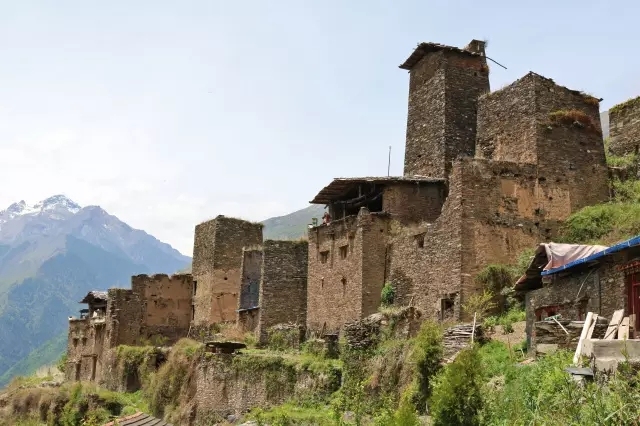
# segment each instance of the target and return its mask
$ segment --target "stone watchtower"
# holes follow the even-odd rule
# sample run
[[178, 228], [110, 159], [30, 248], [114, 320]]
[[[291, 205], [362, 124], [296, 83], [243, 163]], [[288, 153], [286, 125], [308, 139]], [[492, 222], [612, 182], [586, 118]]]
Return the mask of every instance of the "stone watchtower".
[[433, 43], [421, 43], [404, 63], [399, 67], [410, 71], [410, 81], [404, 169], [404, 176], [419, 175], [437, 178], [447, 178], [451, 169], [451, 162], [458, 156], [474, 156], [476, 133], [477, 99], [480, 95], [489, 92], [489, 69], [486, 62], [484, 41], [472, 40], [464, 49]]
[[207, 325], [215, 323], [235, 320], [238, 307], [238, 300], [241, 289], [241, 273], [243, 254], [243, 247], [253, 246], [262, 244], [262, 224], [227, 217], [220, 215], [214, 219], [197, 225], [195, 231], [192, 272], [194, 293], [193, 298], [193, 321], [195, 325]]

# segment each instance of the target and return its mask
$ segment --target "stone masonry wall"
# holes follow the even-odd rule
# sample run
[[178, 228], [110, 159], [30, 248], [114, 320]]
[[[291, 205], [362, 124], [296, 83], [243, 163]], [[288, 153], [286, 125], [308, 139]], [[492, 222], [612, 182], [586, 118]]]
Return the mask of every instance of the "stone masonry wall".
[[241, 287], [238, 309], [242, 310], [257, 307], [259, 303], [261, 273], [262, 269], [263, 257], [262, 247], [256, 246], [257, 247], [243, 248]]
[[422, 310], [426, 318], [440, 319], [441, 299], [451, 296], [454, 300], [456, 318], [459, 311], [459, 301], [457, 295], [460, 290], [462, 227], [461, 211], [462, 197], [461, 168], [454, 167], [451, 177], [448, 197], [444, 204], [440, 217], [433, 224], [425, 223], [412, 227], [404, 227], [394, 221], [390, 226], [390, 243], [388, 249], [388, 259], [387, 278], [396, 290], [396, 303], [400, 305], [412, 304]]
[[139, 294], [135, 293], [130, 289], [109, 289], [106, 318], [107, 325], [106, 332], [105, 349], [113, 348], [119, 345], [135, 345], [139, 343], [140, 337], [140, 328], [143, 321], [142, 301]]
[[502, 89], [482, 96], [478, 100], [477, 136], [475, 154], [476, 158], [533, 164], [537, 163], [536, 141], [538, 128], [533, 118], [536, 112], [535, 91], [535, 79], [528, 75]]
[[358, 225], [361, 230], [362, 248], [362, 267], [361, 296], [360, 319], [377, 312], [381, 302], [381, 294], [385, 281], [387, 261], [387, 241], [389, 233], [389, 218], [385, 216], [382, 217], [371, 214], [361, 214], [358, 218]]
[[638, 153], [640, 148], [640, 97], [636, 97], [620, 104], [616, 105], [609, 110], [610, 141], [609, 148], [612, 153], [619, 156], [634, 153]]
[[259, 315], [258, 332], [259, 339], [262, 343], [266, 342], [268, 328], [281, 323], [293, 323], [305, 325], [307, 317], [307, 281], [308, 259], [308, 243], [304, 241], [280, 241], [266, 240], [263, 245], [262, 279], [260, 285]]
[[[608, 201], [609, 197], [608, 169], [606, 163], [600, 118], [598, 100], [588, 95], [557, 85], [551, 80], [534, 74], [536, 95], [538, 135], [536, 143], [538, 154], [538, 179], [554, 180], [557, 187], [568, 190], [570, 195], [570, 206], [572, 212], [586, 206]], [[556, 114], [561, 111], [579, 111], [589, 118], [589, 123], [557, 124], [549, 124], [551, 114]]]
[[[359, 319], [361, 315], [362, 261], [363, 257], [362, 230], [357, 227], [357, 217], [350, 216], [340, 220], [334, 220], [328, 225], [323, 225], [309, 229], [308, 236], [309, 244], [307, 310], [307, 329], [316, 331], [325, 330], [336, 330], [343, 324], [353, 319]], [[342, 258], [346, 251], [346, 256]]]
[[427, 184], [405, 183], [397, 183], [385, 187], [383, 194], [383, 211], [390, 214], [395, 220], [404, 223], [418, 223], [422, 221], [432, 222], [440, 215], [443, 203], [446, 197], [446, 188], [444, 183], [431, 183]]
[[440, 51], [427, 54], [410, 70], [409, 99], [405, 153], [404, 175], [420, 175], [443, 178], [448, 176], [451, 161], [460, 154], [473, 156], [476, 131], [476, 100], [480, 95], [489, 91], [488, 67], [484, 56], [472, 55], [465, 53]]
[[142, 303], [140, 305], [142, 321], [140, 325], [140, 339], [155, 344], [172, 344], [181, 338], [187, 336], [192, 317], [193, 282], [191, 274], [181, 274], [170, 276], [163, 274], [151, 275], [140, 275], [132, 277], [132, 289]]
[[96, 319], [84, 318], [86, 319], [74, 319], [69, 321], [69, 326], [67, 350], [67, 359], [65, 373], [66, 380], [73, 381], [78, 380], [87, 381], [94, 380], [100, 376], [102, 368], [102, 361], [101, 356], [103, 349], [103, 343], [105, 335], [105, 325], [104, 318]]
[[194, 245], [193, 274], [197, 289], [194, 299], [195, 312], [193, 321], [197, 325], [205, 325], [220, 322], [236, 320], [236, 313], [241, 284], [242, 248], [262, 244], [262, 225], [238, 219], [219, 216], [214, 219], [196, 226]]
[[[618, 309], [624, 309], [627, 315], [627, 293], [625, 279], [623, 273], [616, 270], [615, 261], [609, 260], [595, 267], [578, 270], [577, 268], [567, 275], [558, 277], [548, 286], [526, 293], [526, 306], [527, 334], [531, 346], [535, 345], [535, 337], [532, 333], [534, 322], [556, 314], [561, 314], [563, 319], [576, 320], [584, 320], [587, 312], [593, 312], [610, 319], [614, 311]], [[537, 310], [540, 314], [538, 319], [536, 315]]]
[[[571, 212], [585, 206], [607, 201], [609, 195], [608, 176], [600, 125], [598, 100], [590, 96], [558, 85], [551, 80], [534, 73], [530, 73], [509, 86], [496, 92], [480, 97], [478, 111], [478, 133], [476, 158], [532, 164], [538, 165], [538, 180], [545, 183], [562, 197], [567, 210]], [[552, 120], [551, 115], [577, 111], [587, 117], [587, 124], [558, 123]], [[554, 193], [548, 193], [549, 201], [553, 201]]]
[[247, 354], [237, 355], [205, 354], [205, 356], [197, 365], [195, 376], [195, 397], [193, 401], [196, 408], [195, 424], [208, 425], [217, 423], [230, 415], [239, 416], [254, 408], [260, 407], [264, 408], [282, 403], [293, 398], [325, 397], [338, 389], [340, 381], [340, 372], [312, 372], [283, 358], [276, 356], [261, 357], [257, 359]]

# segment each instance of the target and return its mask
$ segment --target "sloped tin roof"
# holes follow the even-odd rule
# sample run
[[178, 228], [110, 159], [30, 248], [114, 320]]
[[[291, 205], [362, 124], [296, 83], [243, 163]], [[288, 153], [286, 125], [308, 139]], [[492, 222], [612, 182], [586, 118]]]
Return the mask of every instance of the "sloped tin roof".
[[103, 425], [104, 426], [172, 426], [171, 424], [167, 423], [163, 420], [156, 418], [141, 412], [128, 416], [122, 417], [110, 422]]

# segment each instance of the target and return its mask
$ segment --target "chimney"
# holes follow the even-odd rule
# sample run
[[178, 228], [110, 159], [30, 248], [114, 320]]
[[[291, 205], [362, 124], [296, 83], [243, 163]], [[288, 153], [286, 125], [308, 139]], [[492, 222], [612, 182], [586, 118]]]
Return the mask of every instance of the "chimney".
[[485, 51], [486, 43], [487, 42], [474, 39], [468, 44], [468, 45], [464, 47], [464, 51], [465, 50], [485, 56]]

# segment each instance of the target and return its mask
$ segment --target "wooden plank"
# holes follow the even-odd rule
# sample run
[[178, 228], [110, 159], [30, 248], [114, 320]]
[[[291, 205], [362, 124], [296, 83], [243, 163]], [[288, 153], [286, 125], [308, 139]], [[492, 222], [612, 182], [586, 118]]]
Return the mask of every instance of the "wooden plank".
[[635, 339], [636, 337], [636, 333], [637, 331], [635, 326], [636, 322], [636, 314], [632, 314], [630, 315], [629, 316], [629, 324], [630, 330], [629, 335], [631, 339]]
[[573, 359], [573, 364], [577, 366], [580, 356], [582, 352], [583, 343], [588, 332], [591, 326], [593, 314], [592, 312], [588, 312], [582, 330], [578, 343]]
[[618, 336], [618, 340], [625, 340], [629, 338], [629, 317], [624, 317], [619, 328]]
[[622, 309], [620, 310], [616, 310], [613, 315], [606, 332], [603, 340], [614, 340], [619, 326], [623, 318], [624, 314], [624, 310]]
[[585, 338], [586, 339], [591, 339], [592, 336], [597, 322], [598, 316], [598, 314], [593, 314], [592, 321], [592, 323], [588, 330], [587, 334]]

